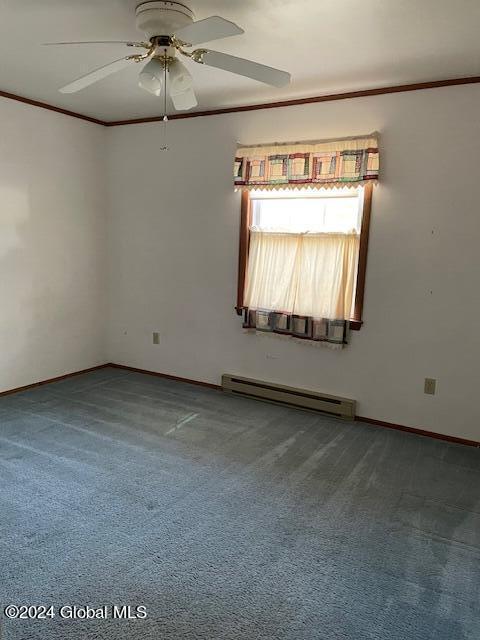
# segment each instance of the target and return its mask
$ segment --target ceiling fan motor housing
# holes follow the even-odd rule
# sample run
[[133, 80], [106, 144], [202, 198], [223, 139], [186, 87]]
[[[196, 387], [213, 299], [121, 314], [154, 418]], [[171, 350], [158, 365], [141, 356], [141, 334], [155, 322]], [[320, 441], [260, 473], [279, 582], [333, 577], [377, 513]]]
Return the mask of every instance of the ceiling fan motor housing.
[[194, 14], [192, 10], [185, 5], [179, 2], [169, 1], [150, 1], [139, 4], [136, 9], [136, 27], [150, 38], [165, 35], [171, 36], [178, 30], [192, 23], [194, 19]]

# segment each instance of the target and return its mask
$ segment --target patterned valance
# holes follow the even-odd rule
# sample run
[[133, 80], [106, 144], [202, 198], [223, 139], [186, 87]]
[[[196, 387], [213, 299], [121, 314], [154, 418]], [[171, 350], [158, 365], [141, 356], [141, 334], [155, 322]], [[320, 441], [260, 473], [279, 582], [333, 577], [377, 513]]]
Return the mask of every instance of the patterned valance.
[[379, 173], [379, 155], [377, 134], [338, 140], [290, 143], [256, 146], [239, 146], [236, 153], [234, 169], [234, 180], [236, 188], [247, 189], [280, 189], [341, 187], [361, 185], [368, 181], [377, 181]]

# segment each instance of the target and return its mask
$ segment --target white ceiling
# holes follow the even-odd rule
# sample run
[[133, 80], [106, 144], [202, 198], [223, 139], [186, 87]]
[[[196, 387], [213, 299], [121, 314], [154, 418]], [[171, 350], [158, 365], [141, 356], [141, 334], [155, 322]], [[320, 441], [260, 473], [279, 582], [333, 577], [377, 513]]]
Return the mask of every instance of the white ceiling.
[[[474, 75], [480, 75], [480, 0], [186, 0], [199, 19], [216, 14], [236, 22], [247, 32], [243, 35], [213, 42], [210, 48], [248, 58], [292, 72], [292, 83], [287, 88], [277, 89], [221, 71], [188, 62], [193, 72], [200, 110], [272, 101], [382, 86]], [[139, 68], [135, 65], [77, 94], [65, 95], [59, 94], [57, 88], [94, 68], [132, 52], [120, 45], [75, 46], [59, 48], [41, 46], [42, 42], [64, 40], [142, 39], [135, 27], [134, 10], [138, 0], [0, 0], [0, 89], [107, 121], [161, 115], [161, 101], [138, 88], [136, 78]]]

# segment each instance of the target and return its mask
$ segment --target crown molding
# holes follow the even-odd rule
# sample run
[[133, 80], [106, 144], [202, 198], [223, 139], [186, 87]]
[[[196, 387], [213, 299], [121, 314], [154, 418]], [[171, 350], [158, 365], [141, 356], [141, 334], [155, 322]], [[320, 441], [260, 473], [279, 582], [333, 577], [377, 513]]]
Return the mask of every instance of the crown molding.
[[107, 123], [99, 119], [68, 110], [46, 103], [3, 91], [0, 91], [0, 97], [20, 102], [29, 105], [56, 112], [61, 114], [79, 119], [100, 125], [105, 126]]
[[[480, 83], [480, 76], [475, 76], [410, 84], [391, 86], [362, 90], [287, 100], [274, 102], [248, 105], [193, 112], [172, 114], [167, 117], [172, 120], [219, 115], [267, 109], [271, 109], [317, 103], [381, 95], [414, 91], [436, 88]], [[164, 116], [105, 122], [104, 125], [108, 127], [157, 122], [162, 121]]]
[[[236, 113], [259, 110], [270, 109], [358, 98], [439, 88], [480, 83], [480, 76], [475, 76], [391, 86], [347, 92], [301, 98], [272, 102], [223, 108], [184, 113], [177, 113], [169, 116], [169, 120], [176, 120]], [[105, 121], [22, 96], [6, 92], [0, 90], [0, 98], [8, 99], [55, 112], [106, 127], [112, 127], [146, 123], [159, 122], [163, 121], [163, 116], [146, 117], [114, 121]]]

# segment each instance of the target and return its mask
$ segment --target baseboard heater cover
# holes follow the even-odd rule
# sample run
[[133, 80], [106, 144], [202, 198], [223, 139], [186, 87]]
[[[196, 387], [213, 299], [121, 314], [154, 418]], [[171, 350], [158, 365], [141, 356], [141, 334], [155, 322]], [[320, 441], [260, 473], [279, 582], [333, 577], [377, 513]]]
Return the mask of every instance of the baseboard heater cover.
[[295, 407], [317, 411], [334, 415], [347, 419], [355, 419], [355, 400], [326, 394], [319, 392], [291, 387], [278, 384], [242, 377], [230, 374], [222, 374], [222, 388], [225, 392]]

